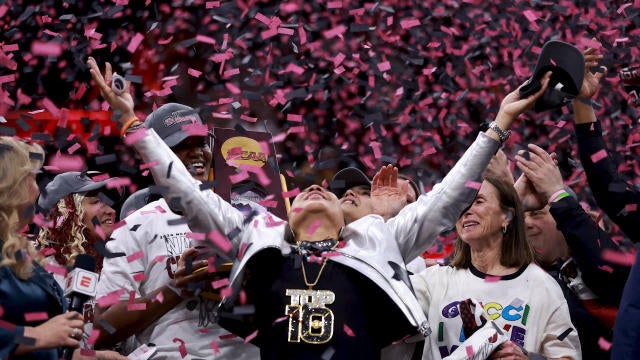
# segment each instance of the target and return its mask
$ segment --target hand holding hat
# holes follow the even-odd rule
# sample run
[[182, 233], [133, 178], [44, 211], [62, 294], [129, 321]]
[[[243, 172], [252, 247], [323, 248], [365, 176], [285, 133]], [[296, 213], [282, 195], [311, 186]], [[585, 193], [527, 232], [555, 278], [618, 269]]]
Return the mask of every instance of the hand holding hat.
[[574, 46], [564, 42], [558, 41], [549, 41], [544, 45], [535, 67], [533, 75], [525, 85], [520, 88], [520, 98], [526, 98], [537, 92], [541, 89], [541, 80], [546, 73], [551, 71], [551, 76], [549, 84], [547, 88], [542, 95], [535, 103], [534, 110], [538, 112], [559, 108], [576, 98], [581, 91], [585, 70], [585, 60], [583, 54]]

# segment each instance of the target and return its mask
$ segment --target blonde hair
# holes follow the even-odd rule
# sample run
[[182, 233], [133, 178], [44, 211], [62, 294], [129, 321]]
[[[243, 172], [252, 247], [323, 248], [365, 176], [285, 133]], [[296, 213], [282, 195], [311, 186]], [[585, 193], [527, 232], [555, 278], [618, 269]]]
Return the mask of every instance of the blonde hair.
[[19, 279], [27, 279], [32, 275], [33, 267], [31, 259], [41, 259], [26, 237], [19, 233], [20, 219], [19, 213], [30, 200], [30, 189], [26, 180], [29, 175], [40, 168], [44, 160], [44, 150], [36, 144], [28, 144], [9, 137], [0, 137], [0, 243], [2, 247], [2, 260], [0, 266], [9, 266]]
[[60, 265], [69, 266], [73, 265], [78, 254], [90, 253], [94, 255], [90, 248], [85, 249], [85, 245], [89, 243], [84, 233], [86, 228], [82, 220], [84, 215], [84, 207], [81, 205], [86, 195], [78, 193], [70, 194], [59, 200], [53, 208], [49, 212], [48, 217], [52, 220], [53, 224], [51, 228], [43, 226], [40, 230], [37, 240], [39, 246], [55, 249], [55, 259]]

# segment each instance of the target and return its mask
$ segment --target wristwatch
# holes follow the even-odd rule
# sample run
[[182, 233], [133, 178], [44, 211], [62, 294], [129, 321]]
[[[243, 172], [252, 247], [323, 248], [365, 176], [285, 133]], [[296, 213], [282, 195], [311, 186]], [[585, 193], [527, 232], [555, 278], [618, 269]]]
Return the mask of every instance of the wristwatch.
[[494, 121], [489, 124], [489, 129], [495, 132], [498, 136], [500, 140], [501, 145], [502, 144], [507, 141], [511, 134], [511, 130], [506, 130], [506, 131], [500, 128], [495, 121]]

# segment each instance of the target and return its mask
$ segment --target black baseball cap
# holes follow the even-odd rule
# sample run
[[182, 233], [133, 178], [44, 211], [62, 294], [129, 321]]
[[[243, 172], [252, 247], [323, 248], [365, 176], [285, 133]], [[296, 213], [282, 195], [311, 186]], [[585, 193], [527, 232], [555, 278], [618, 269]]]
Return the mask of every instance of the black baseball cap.
[[189, 136], [189, 132], [182, 129], [183, 126], [191, 124], [202, 125], [203, 123], [199, 115], [197, 110], [188, 106], [176, 103], [168, 103], [158, 108], [146, 117], [144, 124], [147, 128], [153, 129], [169, 147], [174, 147], [184, 140]]
[[561, 41], [553, 41], [546, 42], [540, 54], [532, 76], [529, 80], [520, 90], [520, 98], [527, 98], [541, 89], [541, 80], [546, 72], [550, 71], [552, 72], [549, 84], [543, 95], [536, 101], [534, 109], [538, 112], [559, 108], [566, 104], [577, 97], [581, 89], [584, 76], [585, 62], [582, 52], [572, 45]]
[[339, 199], [343, 196], [346, 191], [356, 186], [365, 185], [370, 187], [371, 183], [370, 179], [360, 170], [354, 167], [347, 167], [337, 172], [334, 176], [330, 184], [330, 189]]
[[92, 180], [86, 173], [76, 172], [67, 172], [56, 175], [52, 181], [48, 183], [38, 199], [38, 205], [40, 209], [47, 211], [54, 207], [55, 204], [61, 199], [70, 194], [81, 193], [87, 193], [91, 191], [103, 188], [106, 184], [108, 180], [96, 181]]

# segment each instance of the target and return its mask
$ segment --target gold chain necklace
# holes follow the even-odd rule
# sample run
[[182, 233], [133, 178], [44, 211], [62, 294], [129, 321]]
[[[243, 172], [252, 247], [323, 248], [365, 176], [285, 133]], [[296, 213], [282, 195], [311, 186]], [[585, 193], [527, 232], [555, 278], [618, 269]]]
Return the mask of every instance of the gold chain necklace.
[[[334, 314], [326, 305], [334, 303], [335, 295], [333, 291], [329, 290], [313, 290], [313, 287], [318, 283], [328, 260], [327, 256], [324, 259], [318, 274], [314, 282], [310, 283], [307, 278], [306, 270], [304, 264], [305, 260], [300, 246], [300, 242], [297, 243], [298, 253], [302, 256], [301, 264], [304, 281], [308, 289], [286, 289], [285, 295], [290, 297], [290, 304], [286, 305], [285, 312], [289, 316], [288, 337], [288, 342], [295, 343], [303, 342], [313, 344], [324, 344], [332, 339], [334, 324]], [[330, 250], [334, 250], [338, 243], [337, 240]]]

